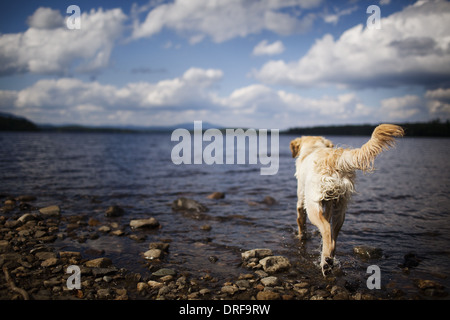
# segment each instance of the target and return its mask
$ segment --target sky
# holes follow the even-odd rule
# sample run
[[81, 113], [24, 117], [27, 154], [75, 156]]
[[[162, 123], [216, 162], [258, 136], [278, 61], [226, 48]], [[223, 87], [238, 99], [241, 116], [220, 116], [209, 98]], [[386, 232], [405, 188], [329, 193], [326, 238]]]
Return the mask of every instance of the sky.
[[[98, 126], [169, 126], [201, 120], [218, 126], [277, 129], [323, 125], [397, 123], [450, 119], [450, 1], [352, 0], [345, 1], [305, 0], [249, 0], [97, 1], [57, 0], [52, 1], [3, 1], [0, 5], [0, 111], [24, 117], [41, 124], [76, 124]], [[76, 11], [66, 11], [70, 5], [76, 5], [81, 10], [78, 19]]]

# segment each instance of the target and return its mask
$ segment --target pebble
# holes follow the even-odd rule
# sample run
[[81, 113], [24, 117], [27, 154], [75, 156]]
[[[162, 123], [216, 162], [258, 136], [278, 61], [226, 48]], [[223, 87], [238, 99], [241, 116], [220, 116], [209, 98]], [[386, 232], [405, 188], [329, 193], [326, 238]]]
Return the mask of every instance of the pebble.
[[147, 283], [149, 287], [153, 289], [157, 289], [161, 288], [164, 284], [163, 283], [151, 280], [150, 279]]
[[39, 212], [46, 217], [59, 217], [60, 215], [60, 207], [56, 205], [51, 205], [53, 206], [50, 206], [39, 209]]
[[107, 299], [111, 298], [111, 292], [109, 288], [104, 288], [106, 289], [98, 289], [97, 292], [97, 297], [100, 299]]
[[282, 256], [270, 256], [262, 259], [258, 262], [263, 266], [264, 271], [270, 273], [275, 273], [289, 269], [291, 265], [288, 259]]
[[192, 199], [182, 197], [173, 201], [172, 205], [172, 209], [177, 211], [184, 210], [200, 212], [207, 212], [208, 208], [200, 203]]
[[261, 202], [264, 204], [271, 206], [272, 205], [276, 204], [277, 202], [274, 198], [270, 196], [266, 196]]
[[260, 280], [263, 285], [266, 286], [275, 286], [279, 284], [279, 281], [277, 277], [273, 276], [270, 276], [263, 278]]
[[248, 260], [251, 258], [260, 258], [260, 259], [268, 256], [272, 256], [273, 254], [271, 249], [253, 249], [243, 252], [241, 255], [243, 260]]
[[137, 290], [138, 292], [142, 292], [146, 290], [149, 286], [147, 283], [143, 282], [138, 282], [137, 285]]
[[100, 268], [104, 268], [108, 267], [112, 265], [112, 263], [111, 259], [104, 257], [100, 258], [98, 258], [96, 259], [90, 260], [85, 263], [86, 267]]
[[159, 226], [159, 223], [155, 218], [151, 217], [152, 218], [143, 219], [139, 219], [131, 220], [129, 224], [131, 228], [135, 229], [138, 228], [155, 228]]
[[226, 285], [221, 288], [221, 292], [224, 293], [232, 295], [239, 290], [236, 286], [228, 285]]
[[210, 194], [206, 197], [209, 199], [224, 199], [225, 197], [225, 193], [221, 192], [214, 192]]
[[154, 259], [158, 259], [162, 257], [163, 253], [160, 249], [150, 249], [144, 253], [144, 257], [151, 260]]
[[370, 246], [364, 246], [356, 246], [353, 248], [353, 252], [358, 256], [361, 258], [366, 259], [380, 259], [382, 256], [383, 252], [381, 248], [374, 247]]
[[35, 220], [35, 218], [32, 214], [28, 213], [25, 214], [21, 216], [21, 217], [16, 220], [20, 222], [23, 224], [29, 221], [34, 220]]
[[259, 300], [279, 300], [280, 298], [280, 294], [276, 292], [270, 291], [261, 291], [257, 293], [256, 299]]
[[43, 267], [47, 267], [56, 266], [54, 265], [58, 264], [59, 260], [57, 258], [53, 257], [51, 258], [49, 258], [42, 262], [41, 265]]
[[176, 275], [176, 271], [172, 269], [168, 268], [162, 268], [156, 271], [157, 272], [152, 273], [152, 275], [157, 277], [161, 277], [169, 275], [175, 276]]
[[117, 205], [115, 205], [108, 207], [108, 208], [105, 212], [105, 217], [118, 217], [123, 215], [124, 213], [124, 209], [121, 207]]

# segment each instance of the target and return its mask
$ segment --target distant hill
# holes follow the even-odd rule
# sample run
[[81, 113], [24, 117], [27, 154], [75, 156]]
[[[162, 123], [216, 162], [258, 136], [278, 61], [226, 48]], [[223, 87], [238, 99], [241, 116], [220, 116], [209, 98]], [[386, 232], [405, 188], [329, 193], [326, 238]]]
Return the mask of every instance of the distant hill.
[[39, 131], [39, 128], [34, 123], [30, 121], [25, 118], [5, 113], [0, 113], [0, 131]]
[[[147, 127], [139, 126], [120, 126], [116, 127], [110, 126], [98, 126], [66, 125], [57, 125], [43, 124], [41, 125], [35, 124], [25, 118], [5, 113], [0, 113], [0, 131], [33, 131], [56, 132], [89, 132], [112, 133], [140, 133], [163, 132], [170, 132], [178, 128], [183, 128], [193, 132], [194, 126], [194, 122], [180, 124], [171, 126], [151, 126]], [[302, 128], [292, 128], [280, 132], [281, 134], [304, 135], [312, 135], [329, 136], [333, 135], [356, 136], [370, 136], [377, 125], [364, 124], [364, 125], [321, 126]], [[405, 136], [428, 137], [450, 137], [450, 121], [443, 122], [438, 120], [420, 123], [409, 123], [397, 124], [405, 128]], [[202, 130], [213, 128], [224, 130], [224, 128], [207, 122], [202, 122]]]
[[[371, 125], [367, 124], [365, 125], [352, 125], [330, 126], [322, 126], [303, 128], [290, 128], [282, 133], [286, 134], [305, 135], [322, 136], [340, 135], [347, 136], [370, 136], [377, 125]], [[405, 136], [426, 137], [450, 137], [450, 121], [442, 122], [438, 120], [433, 120], [433, 121], [421, 123], [409, 123], [397, 124], [404, 128], [405, 132]]]

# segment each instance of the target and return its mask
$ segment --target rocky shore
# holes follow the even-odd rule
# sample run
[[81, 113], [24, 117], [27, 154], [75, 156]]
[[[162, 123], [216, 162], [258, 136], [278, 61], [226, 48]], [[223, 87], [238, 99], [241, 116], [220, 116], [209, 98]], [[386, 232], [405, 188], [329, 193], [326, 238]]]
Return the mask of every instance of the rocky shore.
[[[28, 195], [15, 196], [3, 196], [0, 212], [0, 300], [57, 300], [61, 299], [106, 300], [148, 299], [155, 300], [194, 299], [215, 300], [219, 299], [240, 300], [353, 300], [429, 298], [447, 298], [447, 288], [434, 280], [420, 279], [413, 280], [417, 293], [413, 298], [394, 288], [385, 288], [381, 290], [369, 290], [364, 283], [350, 282], [342, 279], [339, 274], [326, 278], [312, 278], [299, 271], [295, 262], [267, 248], [256, 248], [241, 252], [240, 276], [219, 279], [208, 273], [194, 272], [166, 263], [166, 258], [171, 256], [171, 241], [147, 241], [145, 230], [156, 232], [162, 226], [156, 218], [130, 219], [128, 224], [123, 225], [108, 219], [123, 216], [124, 210], [119, 206], [109, 206], [104, 209], [105, 222], [85, 215], [65, 214], [58, 205], [35, 207], [36, 197]], [[142, 254], [135, 257], [144, 263], [149, 273], [144, 274], [133, 272], [123, 265], [115, 265], [108, 252], [101, 251], [88, 254], [55, 246], [56, 240], [69, 237], [78, 242], [106, 237], [126, 237], [142, 244]], [[193, 199], [179, 198], [173, 201], [171, 210], [180, 211], [189, 216], [203, 216], [209, 209]], [[355, 254], [365, 258], [377, 258], [383, 254], [380, 248], [354, 247]], [[414, 256], [405, 257], [404, 268], [412, 267], [420, 260]], [[211, 194], [209, 199], [224, 199], [224, 193]], [[211, 227], [204, 224], [201, 229], [207, 232]], [[218, 257], [209, 256], [212, 264]], [[263, 201], [273, 203], [271, 198]]]

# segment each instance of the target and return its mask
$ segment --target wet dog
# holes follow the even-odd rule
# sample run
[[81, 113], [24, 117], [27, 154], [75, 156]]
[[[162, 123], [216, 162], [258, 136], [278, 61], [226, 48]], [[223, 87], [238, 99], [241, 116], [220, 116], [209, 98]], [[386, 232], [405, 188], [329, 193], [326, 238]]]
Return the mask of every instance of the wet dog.
[[395, 137], [402, 137], [404, 132], [401, 127], [389, 124], [382, 124], [375, 128], [370, 140], [358, 149], [334, 148], [333, 143], [325, 138], [316, 136], [305, 136], [291, 140], [290, 145], [293, 158], [296, 158], [296, 171], [295, 175], [298, 181], [297, 221], [300, 240], [305, 234], [306, 215], [320, 231], [322, 238], [321, 268], [324, 276], [329, 274], [333, 266], [337, 237], [344, 221], [347, 204], [354, 190], [355, 170], [361, 170], [365, 172], [372, 171], [374, 159], [384, 150], [395, 145]]

